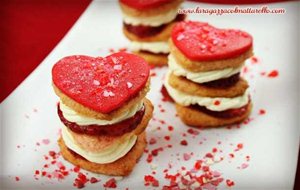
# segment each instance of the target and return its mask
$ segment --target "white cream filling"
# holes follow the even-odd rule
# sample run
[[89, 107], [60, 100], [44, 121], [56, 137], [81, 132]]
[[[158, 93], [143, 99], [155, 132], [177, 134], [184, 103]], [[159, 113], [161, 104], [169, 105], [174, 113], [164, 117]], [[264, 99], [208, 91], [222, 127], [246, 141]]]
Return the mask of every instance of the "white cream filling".
[[177, 63], [173, 55], [169, 54], [168, 58], [168, 62], [169, 68], [175, 76], [183, 76], [192, 81], [198, 83], [203, 83], [212, 81], [224, 78], [227, 78], [233, 75], [239, 73], [243, 66], [243, 63], [240, 67], [234, 68], [227, 68], [222, 70], [218, 70], [203, 72], [192, 72], [187, 70]]
[[84, 116], [79, 114], [71, 108], [66, 105], [61, 101], [60, 102], [60, 108], [65, 119], [71, 122], [75, 123], [79, 125], [109, 125], [117, 123], [127, 119], [134, 116], [138, 110], [139, 111], [143, 106], [143, 102], [142, 101], [138, 103], [129, 109], [121, 115], [111, 120], [102, 120]]
[[147, 51], [154, 53], [169, 53], [169, 47], [167, 42], [143, 42], [131, 41], [129, 48], [132, 51], [138, 51], [142, 50]]
[[[215, 98], [196, 96], [192, 95], [179, 91], [176, 89], [170, 86], [168, 82], [170, 74], [170, 71], [166, 76], [164, 84], [169, 94], [174, 100], [175, 102], [180, 104], [184, 106], [196, 105], [197, 104], [201, 106], [205, 106], [208, 109], [214, 111], [222, 111], [230, 109], [239, 108], [248, 104], [249, 100], [249, 94], [248, 90], [241, 96], [236, 97], [232, 98], [225, 98], [219, 97]], [[215, 105], [216, 100], [217, 101], [221, 102], [220, 103], [219, 105]]]
[[175, 19], [177, 15], [177, 11], [179, 7], [175, 8], [177, 9], [173, 9], [167, 12], [162, 14], [149, 17], [135, 17], [128, 15], [127, 16], [124, 12], [122, 13], [123, 19], [123, 20], [126, 24], [130, 24], [135, 26], [140, 25], [151, 26], [155, 27], [164, 24], [168, 23]]
[[113, 144], [110, 146], [99, 152], [90, 152], [83, 149], [79, 146], [76, 143], [72, 135], [68, 130], [67, 127], [63, 126], [62, 129], [62, 137], [67, 147], [73, 151], [80, 155], [86, 159], [91, 162], [102, 164], [111, 163], [126, 155], [136, 143], [137, 137], [136, 135], [129, 136], [121, 143], [117, 143]]

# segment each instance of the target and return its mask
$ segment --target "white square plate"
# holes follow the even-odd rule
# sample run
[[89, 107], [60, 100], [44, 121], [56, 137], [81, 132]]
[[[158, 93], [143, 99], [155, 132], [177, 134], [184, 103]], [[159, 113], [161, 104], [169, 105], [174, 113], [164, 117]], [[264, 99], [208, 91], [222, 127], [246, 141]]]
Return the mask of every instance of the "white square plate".
[[[203, 159], [207, 152], [211, 152], [215, 146], [218, 150], [215, 157], [224, 157], [223, 161], [212, 163], [211, 168], [220, 172], [224, 181], [220, 184], [219, 188], [227, 188], [226, 179], [234, 180], [235, 184], [232, 188], [239, 189], [243, 188], [256, 189], [292, 189], [295, 175], [299, 144], [299, 126], [298, 120], [299, 94], [298, 90], [299, 78], [299, 40], [299, 2], [288, 2], [284, 3], [268, 4], [269, 8], [285, 8], [286, 14], [229, 14], [220, 16], [203, 14], [190, 14], [189, 19], [207, 22], [218, 27], [243, 29], [254, 36], [254, 52], [259, 61], [253, 65], [250, 60], [246, 63], [247, 71], [242, 74], [249, 80], [254, 107], [249, 124], [241, 124], [240, 127], [208, 129], [199, 130], [199, 135], [192, 135], [187, 132], [188, 128], [175, 116], [174, 105], [170, 103], [162, 101], [162, 96], [160, 92], [162, 81], [166, 68], [152, 70], [153, 76], [151, 90], [148, 96], [155, 106], [154, 119], [150, 123], [148, 129], [148, 140], [154, 138], [158, 141], [146, 148], [150, 151], [163, 146], [163, 151], [153, 158], [152, 164], [146, 163], [148, 152], [143, 155], [131, 175], [117, 182], [118, 189], [144, 189], [144, 176], [156, 171], [155, 178], [159, 179], [161, 189], [163, 185], [169, 184], [165, 177], [164, 169], [168, 169], [168, 174], [174, 174], [184, 166], [188, 169], [192, 168], [196, 160]], [[116, 49], [127, 47], [129, 43], [123, 35], [121, 29], [122, 25], [121, 14], [116, 1], [94, 1], [88, 8], [65, 37], [49, 55], [23, 83], [1, 104], [1, 184], [4, 189], [44, 189], [71, 188], [76, 175], [72, 172], [64, 179], [58, 180], [54, 177], [49, 178], [38, 175], [34, 176], [36, 170], [52, 173], [57, 169], [57, 164], [52, 165], [48, 168], [43, 168], [49, 161], [44, 157], [50, 150], [59, 151], [56, 141], [58, 136], [61, 125], [56, 112], [56, 103], [58, 99], [53, 92], [51, 84], [51, 67], [62, 57], [74, 54], [84, 54], [94, 56], [108, 56], [110, 48]], [[83, 171], [90, 177], [94, 176], [102, 180], [95, 184], [86, 183], [87, 188], [101, 189], [108, 177]], [[222, 8], [232, 8], [232, 5], [217, 5], [186, 2], [183, 7]], [[68, 170], [74, 167], [60, 157], [56, 160], [63, 163]], [[273, 70], [279, 71], [279, 77], [271, 78], [266, 76]], [[189, 154], [194, 152], [190, 159], [186, 161], [182, 158], [185, 153]], [[179, 142], [184, 139], [188, 141], [188, 146], [182, 146]], [[243, 143], [243, 149], [235, 150], [239, 143]], [[174, 126], [174, 131], [168, 131], [168, 126]], [[260, 110], [266, 110], [265, 114], [259, 114]], [[251, 5], [251, 7], [260, 7], [263, 5]], [[165, 136], [170, 136], [170, 140], [166, 140]], [[173, 148], [166, 148], [170, 143]], [[234, 154], [234, 158], [230, 158], [230, 154]]]

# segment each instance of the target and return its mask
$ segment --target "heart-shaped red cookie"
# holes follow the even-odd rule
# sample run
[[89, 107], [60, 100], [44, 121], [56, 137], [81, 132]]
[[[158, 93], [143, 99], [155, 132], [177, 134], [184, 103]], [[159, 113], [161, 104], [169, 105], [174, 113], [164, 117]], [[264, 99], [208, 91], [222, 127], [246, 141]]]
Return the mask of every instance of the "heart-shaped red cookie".
[[134, 8], [138, 10], [143, 10], [147, 9], [156, 8], [156, 7], [166, 3], [172, 2], [172, 0], [120, 0], [120, 2], [130, 7]]
[[119, 52], [111, 55], [104, 58], [100, 57], [92, 57], [80, 55], [70, 56], [64, 58], [58, 61], [54, 66], [52, 70], [52, 78], [54, 85], [70, 98], [83, 105], [93, 110], [103, 113], [108, 113], [122, 106], [127, 101], [134, 97], [146, 85], [149, 75], [149, 66], [145, 60], [135, 55], [123, 52]]
[[252, 36], [244, 31], [231, 29], [222, 29], [216, 28], [206, 23], [191, 21], [184, 21], [175, 25], [172, 31], [172, 40], [175, 45], [185, 56], [191, 60], [196, 61], [212, 61], [216, 60], [232, 58], [238, 56], [243, 53], [251, 49], [252, 45]]

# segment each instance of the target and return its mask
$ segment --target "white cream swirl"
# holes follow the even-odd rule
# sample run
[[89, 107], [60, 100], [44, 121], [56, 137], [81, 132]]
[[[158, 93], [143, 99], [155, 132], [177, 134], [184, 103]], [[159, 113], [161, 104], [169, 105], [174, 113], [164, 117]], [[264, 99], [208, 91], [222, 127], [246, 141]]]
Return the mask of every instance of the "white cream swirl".
[[175, 19], [177, 15], [177, 11], [179, 7], [176, 8], [171, 10], [165, 13], [153, 16], [143, 17], [135, 17], [128, 15], [123, 12], [122, 14], [123, 18], [123, 21], [127, 24], [133, 25], [136, 26], [138, 25], [151, 26], [155, 27], [164, 24], [168, 23]]
[[[226, 98], [218, 97], [214, 98], [208, 97], [204, 97], [192, 95], [182, 92], [176, 89], [169, 85], [168, 80], [169, 80], [170, 72], [166, 75], [166, 76], [164, 84], [170, 96], [173, 98], [175, 102], [184, 106], [195, 105], [197, 104], [201, 106], [205, 106], [208, 109], [214, 111], [222, 111], [230, 109], [239, 108], [248, 104], [249, 100], [249, 95], [248, 90], [241, 96], [236, 97], [232, 98]], [[214, 104], [217, 100], [221, 103], [218, 105]]]
[[76, 143], [72, 135], [68, 130], [67, 127], [63, 126], [62, 129], [62, 137], [67, 147], [73, 151], [80, 155], [86, 159], [91, 162], [102, 164], [111, 163], [126, 155], [136, 143], [137, 137], [136, 135], [130, 135], [123, 140], [122, 143], [115, 143], [106, 148], [105, 149], [98, 152], [90, 152], [83, 149], [78, 145]]
[[78, 113], [71, 108], [66, 105], [61, 101], [60, 102], [60, 108], [65, 119], [78, 125], [109, 125], [117, 123], [127, 119], [134, 116], [138, 110], [139, 111], [143, 107], [143, 103], [142, 101], [138, 103], [129, 109], [121, 115], [111, 120], [102, 120], [84, 116]]
[[173, 55], [169, 54], [168, 58], [168, 62], [169, 68], [175, 76], [183, 76], [192, 81], [198, 83], [203, 83], [212, 81], [224, 78], [227, 78], [233, 75], [239, 73], [243, 66], [243, 64], [240, 66], [236, 68], [227, 68], [222, 70], [218, 70], [203, 72], [192, 72], [187, 70], [177, 63]]
[[154, 53], [169, 53], [169, 48], [168, 43], [163, 41], [157, 42], [142, 42], [132, 41], [130, 44], [129, 49], [132, 51], [138, 51], [142, 50], [147, 51]]

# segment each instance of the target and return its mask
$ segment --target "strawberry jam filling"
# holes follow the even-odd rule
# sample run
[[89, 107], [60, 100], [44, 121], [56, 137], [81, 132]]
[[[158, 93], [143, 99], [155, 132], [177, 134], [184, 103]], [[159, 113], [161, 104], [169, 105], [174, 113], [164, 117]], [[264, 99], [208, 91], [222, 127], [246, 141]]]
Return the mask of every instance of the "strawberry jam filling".
[[[168, 23], [156, 27], [150, 26], [139, 25], [135, 26], [130, 24], [123, 23], [124, 26], [127, 31], [141, 38], [143, 38], [153, 36], [159, 33], [163, 30], [165, 29], [165, 28], [169, 23]], [[173, 22], [178, 22], [184, 20], [186, 16], [183, 14], [177, 14], [176, 18], [172, 21], [170, 23]]]
[[236, 73], [238, 74], [235, 74], [227, 78], [225, 78], [217, 80], [204, 83], [200, 84], [203, 85], [210, 88], [226, 88], [230, 87], [234, 85], [239, 81], [240, 77], [240, 73]]
[[162, 56], [166, 56], [169, 54], [167, 53], [155, 53], [145, 50], [139, 50], [140, 53], [144, 53], [154, 55]]
[[79, 125], [73, 122], [68, 121], [63, 115], [63, 114], [58, 103], [57, 109], [59, 117], [63, 124], [67, 127], [74, 132], [83, 134], [92, 135], [101, 135], [118, 136], [122, 135], [126, 133], [130, 132], [136, 128], [140, 123], [141, 122], [145, 112], [145, 107], [144, 107], [140, 110], [132, 117], [122, 121], [121, 122], [109, 125], [95, 125], [97, 124], [89, 125]]
[[175, 102], [171, 96], [169, 94], [167, 90], [164, 85], [163, 85], [160, 92], [162, 93], [163, 97], [163, 101], [172, 102], [172, 103]]

